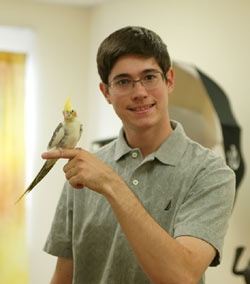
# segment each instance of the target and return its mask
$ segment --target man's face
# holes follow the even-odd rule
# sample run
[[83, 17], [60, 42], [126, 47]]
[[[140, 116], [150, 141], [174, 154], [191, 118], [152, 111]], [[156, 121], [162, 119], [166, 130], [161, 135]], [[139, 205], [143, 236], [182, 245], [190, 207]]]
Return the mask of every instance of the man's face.
[[159, 74], [163, 72], [153, 57], [147, 58], [137, 55], [126, 55], [119, 58], [113, 67], [109, 76], [109, 83], [115, 80], [122, 84], [129, 80], [135, 80], [144, 79], [145, 81], [150, 80], [154, 74], [158, 74], [158, 83], [152, 88], [147, 89], [139, 82], [134, 83], [134, 87], [125, 92], [118, 90], [111, 85], [109, 88], [103, 82], [99, 85], [108, 103], [112, 104], [115, 111], [122, 121], [125, 132], [131, 130], [138, 131], [147, 129], [151, 127], [158, 127], [160, 131], [168, 122], [168, 113], [167, 109], [168, 103], [168, 95], [173, 89], [173, 79], [174, 75], [172, 69], [167, 72], [168, 84], [166, 84], [166, 80]]

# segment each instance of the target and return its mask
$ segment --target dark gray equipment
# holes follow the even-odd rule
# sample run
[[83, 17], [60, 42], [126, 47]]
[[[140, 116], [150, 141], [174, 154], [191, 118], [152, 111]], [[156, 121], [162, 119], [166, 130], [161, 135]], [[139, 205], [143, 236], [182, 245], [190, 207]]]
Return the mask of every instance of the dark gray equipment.
[[235, 260], [234, 261], [232, 270], [234, 274], [238, 275], [243, 276], [247, 284], [250, 284], [250, 261], [249, 259], [248, 266], [243, 270], [237, 270], [237, 266], [241, 255], [245, 248], [243, 247], [238, 247], [236, 250], [235, 256]]

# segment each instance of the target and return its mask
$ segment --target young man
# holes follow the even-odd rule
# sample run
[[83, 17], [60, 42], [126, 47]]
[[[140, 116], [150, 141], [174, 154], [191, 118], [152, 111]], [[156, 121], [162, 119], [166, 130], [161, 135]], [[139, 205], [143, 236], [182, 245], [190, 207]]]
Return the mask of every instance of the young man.
[[123, 125], [119, 138], [104, 147], [94, 155], [82, 149], [62, 150], [43, 154], [43, 158], [65, 158], [69, 160], [64, 169], [67, 180], [60, 199], [51, 231], [44, 250], [59, 257], [52, 283], [96, 284], [102, 283], [112, 284], [179, 283], [183, 284], [196, 283], [204, 283], [204, 273], [209, 265], [216, 266], [220, 261], [224, 237], [227, 229], [235, 193], [234, 175], [222, 159], [209, 150], [190, 140], [179, 123], [170, 120], [168, 113], [168, 95], [172, 92], [174, 84], [174, 76], [166, 46], [154, 32], [141, 27], [127, 27], [113, 33], [100, 45], [97, 57], [98, 69], [101, 79], [100, 88], [108, 103], [112, 104]]

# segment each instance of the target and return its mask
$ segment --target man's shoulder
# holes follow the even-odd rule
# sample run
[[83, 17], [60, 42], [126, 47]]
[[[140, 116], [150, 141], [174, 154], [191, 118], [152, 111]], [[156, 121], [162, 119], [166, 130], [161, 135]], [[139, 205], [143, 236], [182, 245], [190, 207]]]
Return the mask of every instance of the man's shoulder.
[[193, 162], [198, 162], [203, 161], [203, 163], [209, 163], [212, 161], [217, 161], [225, 164], [226, 163], [225, 158], [221, 155], [212, 150], [189, 138], [186, 139], [188, 140], [187, 147], [185, 153], [185, 154], [189, 160], [191, 158], [195, 161]]
[[188, 144], [185, 152], [182, 159], [181, 158], [181, 163], [180, 167], [182, 170], [185, 168], [184, 172], [188, 172], [195, 176], [204, 176], [209, 175], [211, 172], [215, 178], [219, 172], [223, 171], [225, 177], [233, 177], [234, 173], [232, 169], [227, 165], [225, 158], [221, 155], [210, 149], [205, 147], [202, 145], [188, 138]]

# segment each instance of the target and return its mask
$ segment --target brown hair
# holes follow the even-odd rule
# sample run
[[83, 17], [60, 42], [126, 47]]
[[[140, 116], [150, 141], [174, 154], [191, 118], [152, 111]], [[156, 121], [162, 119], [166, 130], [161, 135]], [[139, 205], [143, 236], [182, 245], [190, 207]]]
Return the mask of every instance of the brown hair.
[[141, 55], [147, 57], [154, 57], [159, 66], [162, 70], [164, 74], [168, 71], [171, 65], [170, 57], [167, 50], [167, 47], [160, 37], [156, 33], [152, 31], [142, 27], [133, 26], [129, 26], [114, 32], [107, 37], [101, 44], [98, 50], [97, 57], [97, 62], [98, 72], [102, 81], [108, 85], [108, 77], [115, 63], [118, 59], [120, 57], [127, 54], [136, 54]]

